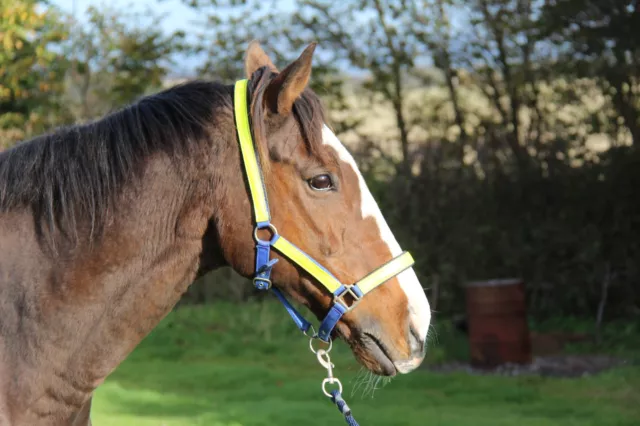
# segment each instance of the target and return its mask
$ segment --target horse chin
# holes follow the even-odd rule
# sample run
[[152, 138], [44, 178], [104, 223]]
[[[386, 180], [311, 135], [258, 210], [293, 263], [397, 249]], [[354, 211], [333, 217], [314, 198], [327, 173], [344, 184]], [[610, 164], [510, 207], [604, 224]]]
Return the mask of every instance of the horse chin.
[[364, 333], [352, 342], [349, 343], [356, 358], [362, 365], [374, 373], [378, 375], [391, 377], [397, 375], [398, 371], [388, 353], [388, 351], [384, 345], [378, 338], [368, 333]]

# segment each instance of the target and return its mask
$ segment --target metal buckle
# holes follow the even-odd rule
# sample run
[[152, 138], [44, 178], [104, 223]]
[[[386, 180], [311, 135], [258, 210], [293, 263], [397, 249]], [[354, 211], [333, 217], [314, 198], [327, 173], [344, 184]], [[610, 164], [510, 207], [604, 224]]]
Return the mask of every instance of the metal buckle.
[[[350, 312], [359, 302], [363, 296], [358, 296], [351, 288], [356, 284], [347, 285], [349, 284], [344, 284], [345, 290], [338, 295], [334, 295], [334, 303], [340, 304], [345, 309], [345, 313]], [[350, 306], [344, 298], [346, 295], [350, 295], [353, 299]]]
[[253, 283], [255, 287], [259, 290], [268, 290], [271, 288], [272, 284], [270, 279], [259, 277], [254, 277], [253, 279]]

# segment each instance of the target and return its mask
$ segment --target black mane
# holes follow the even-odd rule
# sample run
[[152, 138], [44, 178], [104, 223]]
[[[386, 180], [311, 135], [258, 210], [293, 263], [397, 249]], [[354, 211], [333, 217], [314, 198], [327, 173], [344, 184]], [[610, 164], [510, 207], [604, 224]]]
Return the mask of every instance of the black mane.
[[181, 85], [141, 99], [136, 103], [92, 123], [62, 128], [52, 133], [34, 138], [0, 154], [0, 213], [21, 207], [31, 207], [38, 226], [46, 225], [52, 232], [55, 227], [75, 232], [78, 217], [87, 217], [93, 230], [98, 234], [113, 198], [126, 182], [140, 172], [141, 164], [148, 156], [158, 152], [173, 154], [184, 153], [206, 138], [206, 129], [213, 124], [215, 111], [218, 107], [231, 104], [231, 87], [215, 83], [196, 81]]
[[[39, 233], [45, 225], [51, 235], [56, 231], [76, 233], [79, 218], [86, 219], [91, 227], [91, 239], [101, 235], [106, 213], [114, 208], [115, 197], [123, 186], [141, 173], [144, 160], [155, 153], [164, 152], [172, 156], [187, 153], [200, 142], [207, 139], [208, 131], [214, 123], [216, 111], [222, 107], [232, 109], [233, 87], [211, 82], [193, 81], [141, 99], [136, 103], [89, 124], [66, 127], [22, 143], [0, 154], [0, 213], [26, 207], [32, 210]], [[308, 150], [313, 154], [319, 154], [321, 143], [321, 128], [324, 123], [323, 109], [316, 95], [309, 89], [294, 104], [293, 112], [298, 122]], [[251, 97], [262, 91], [275, 74], [263, 68], [255, 72], [249, 89]], [[261, 121], [266, 113], [261, 105], [254, 110], [253, 120]], [[263, 146], [257, 146], [261, 155], [268, 155]]]

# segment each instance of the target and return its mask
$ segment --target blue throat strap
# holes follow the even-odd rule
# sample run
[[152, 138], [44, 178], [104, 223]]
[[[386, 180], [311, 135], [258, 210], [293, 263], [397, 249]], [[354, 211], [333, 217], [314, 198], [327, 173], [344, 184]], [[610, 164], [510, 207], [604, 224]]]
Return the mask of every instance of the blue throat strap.
[[[278, 259], [270, 259], [272, 242], [279, 237], [277, 233], [273, 235], [271, 240], [261, 240], [256, 237], [256, 258], [255, 275], [253, 281], [255, 287], [259, 290], [269, 290], [271, 286], [271, 273], [273, 266], [277, 263]], [[269, 227], [269, 222], [267, 225], [262, 227], [257, 229], [263, 229]]]
[[305, 319], [291, 304], [286, 298], [278, 289], [274, 287], [272, 291], [276, 296], [280, 300], [298, 328], [305, 334], [312, 328], [312, 324]]

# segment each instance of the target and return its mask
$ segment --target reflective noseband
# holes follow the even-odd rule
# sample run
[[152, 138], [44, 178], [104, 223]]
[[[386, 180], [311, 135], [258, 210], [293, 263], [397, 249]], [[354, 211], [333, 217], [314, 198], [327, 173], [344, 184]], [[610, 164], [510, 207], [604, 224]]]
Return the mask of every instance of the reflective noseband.
[[[335, 276], [300, 249], [280, 235], [271, 220], [264, 182], [254, 147], [248, 111], [248, 79], [236, 81], [234, 95], [234, 109], [236, 125], [243, 163], [249, 186], [255, 218], [254, 239], [256, 243], [256, 260], [255, 275], [253, 281], [256, 288], [260, 290], [271, 289], [284, 305], [300, 330], [307, 335], [313, 326], [294, 308], [277, 288], [271, 286], [271, 271], [278, 259], [270, 259], [271, 247], [303, 269], [322, 285], [333, 295], [332, 305], [320, 326], [316, 337], [327, 342], [332, 331], [342, 316], [353, 309], [366, 294], [413, 265], [414, 261], [409, 253], [405, 252], [381, 266], [354, 284], [343, 284]], [[258, 230], [270, 230], [271, 236], [270, 240], [261, 240], [258, 235]]]

